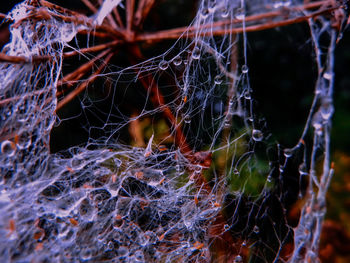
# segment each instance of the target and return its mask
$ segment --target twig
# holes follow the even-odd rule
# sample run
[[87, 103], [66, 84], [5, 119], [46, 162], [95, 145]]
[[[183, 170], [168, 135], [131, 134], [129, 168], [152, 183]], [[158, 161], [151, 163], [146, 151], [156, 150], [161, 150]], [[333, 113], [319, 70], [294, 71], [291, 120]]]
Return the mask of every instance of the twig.
[[62, 86], [62, 85], [67, 83], [67, 82], [76, 80], [80, 78], [85, 74], [86, 74], [88, 70], [90, 70], [97, 60], [101, 59], [103, 57], [110, 52], [111, 49], [108, 49], [101, 53], [100, 54], [79, 67], [79, 68], [72, 72], [67, 75], [57, 82], [57, 87]]
[[155, 0], [140, 0], [138, 6], [137, 10], [135, 14], [134, 22], [134, 26], [137, 28], [140, 27], [145, 20], [147, 16], [151, 10], [155, 3]]
[[114, 53], [110, 53], [102, 63], [98, 69], [85, 81], [79, 85], [79, 86], [66, 96], [60, 101], [58, 103], [56, 108], [56, 112], [66, 105], [66, 104], [72, 100], [77, 96], [83, 91], [87, 88], [88, 84], [89, 84], [95, 80], [101, 72], [107, 65], [112, 57], [113, 57]]
[[3, 53], [0, 53], [0, 62], [7, 62], [17, 64], [30, 63], [30, 60], [22, 56], [13, 56], [7, 55]]
[[63, 57], [67, 58], [70, 57], [81, 54], [85, 53], [94, 52], [100, 51], [108, 48], [115, 47], [122, 41], [118, 40], [115, 40], [108, 43], [97, 45], [92, 47], [84, 48], [77, 50], [63, 53]]
[[124, 24], [121, 18], [117, 9], [117, 7], [113, 9], [112, 12], [115, 17], [118, 24], [120, 28], [125, 28]]
[[94, 13], [98, 12], [97, 11], [97, 8], [88, 0], [81, 0], [90, 10], [91, 11]]
[[133, 35], [132, 29], [134, 14], [135, 4], [135, 0], [127, 0], [126, 3], [126, 16], [127, 14], [126, 21], [127, 22], [126, 29], [126, 34], [127, 38], [129, 41], [132, 40], [134, 33]]

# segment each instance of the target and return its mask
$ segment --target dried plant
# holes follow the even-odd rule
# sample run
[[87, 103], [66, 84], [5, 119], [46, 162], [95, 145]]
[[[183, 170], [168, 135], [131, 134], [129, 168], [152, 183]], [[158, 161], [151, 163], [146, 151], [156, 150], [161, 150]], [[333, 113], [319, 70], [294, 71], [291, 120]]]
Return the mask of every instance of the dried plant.
[[[1, 180], [1, 221], [0, 256], [4, 262], [38, 261], [63, 262], [175, 262], [316, 262], [322, 223], [325, 212], [325, 197], [333, 172], [330, 157], [330, 133], [333, 108], [334, 51], [347, 22], [347, 1], [299, 1], [295, 0], [247, 1], [204, 0], [190, 5], [198, 9], [190, 25], [168, 29], [156, 30], [162, 22], [151, 24], [169, 13], [161, 14], [162, 1], [148, 0], [80, 0], [85, 7], [75, 11], [44, 0], [27, 0], [15, 7], [9, 14], [0, 16], [10, 24], [11, 41], [0, 52]], [[318, 75], [315, 85], [315, 94], [304, 130], [295, 146], [288, 150], [269, 142], [265, 122], [256, 111], [247, 58], [247, 33], [296, 24], [309, 23]], [[76, 105], [80, 107], [78, 115], [85, 115], [90, 123], [84, 127], [89, 139], [81, 145], [69, 147], [57, 153], [50, 152], [50, 133], [53, 126], [73, 118]], [[295, 227], [288, 222], [288, 214], [294, 203], [302, 201], [299, 223]], [[192, 14], [187, 9], [183, 16]]]

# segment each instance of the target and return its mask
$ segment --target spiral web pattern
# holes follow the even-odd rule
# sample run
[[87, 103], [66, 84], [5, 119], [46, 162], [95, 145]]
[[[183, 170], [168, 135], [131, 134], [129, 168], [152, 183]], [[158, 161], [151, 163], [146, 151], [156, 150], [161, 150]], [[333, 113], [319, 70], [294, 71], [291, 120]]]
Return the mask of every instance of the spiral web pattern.
[[[123, 1], [100, 1], [93, 16], [85, 16], [43, 1], [26, 1], [16, 6], [6, 17], [11, 21], [11, 40], [2, 51], [8, 62], [1, 63], [0, 76], [1, 119], [0, 256], [2, 262], [244, 262], [303, 262], [309, 260], [316, 262], [322, 222], [326, 210], [325, 197], [333, 172], [329, 155], [331, 119], [334, 110], [332, 101], [334, 50], [339, 37], [335, 17], [328, 15], [327, 11], [343, 12], [343, 3], [330, 2], [305, 8], [302, 1], [265, 1], [260, 0], [244, 1], [205, 0], [199, 3], [197, 13], [191, 24], [181, 32], [171, 31], [169, 37], [175, 41], [170, 49], [149, 59], [142, 56], [130, 66], [112, 59], [114, 45], [106, 45], [99, 55], [82, 50], [94, 47], [98, 32], [110, 18], [114, 10], [123, 10], [129, 6]], [[255, 27], [264, 27], [266, 21], [275, 25], [305, 16], [309, 24], [318, 72], [313, 103], [303, 132], [294, 148], [284, 149], [270, 142], [264, 118], [255, 109], [254, 90], [249, 81], [249, 62], [246, 55], [247, 33]], [[56, 118], [56, 110], [64, 108], [74, 89], [78, 91], [82, 114], [91, 115], [100, 121], [84, 127], [89, 137], [86, 143], [55, 153], [50, 153], [50, 133], [53, 126], [69, 120]], [[289, 225], [287, 215], [292, 203], [304, 199], [298, 226]], [[93, 68], [90, 76], [75, 70], [66, 62], [74, 52], [83, 61], [80, 68], [89, 65]], [[103, 96], [95, 95], [87, 86], [104, 89]], [[133, 112], [125, 110], [127, 101], [137, 103]], [[150, 42], [159, 36], [154, 34], [142, 37]], [[77, 35], [84, 31], [87, 36], [84, 43]], [[129, 132], [133, 138], [128, 143], [123, 134]]]

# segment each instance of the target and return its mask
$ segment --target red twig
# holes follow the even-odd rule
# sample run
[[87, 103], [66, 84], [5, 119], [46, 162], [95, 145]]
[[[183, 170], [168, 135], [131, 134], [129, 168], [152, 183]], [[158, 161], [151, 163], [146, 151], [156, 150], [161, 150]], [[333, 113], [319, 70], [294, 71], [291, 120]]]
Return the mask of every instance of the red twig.
[[101, 53], [97, 56], [90, 60], [86, 63], [82, 65], [77, 69], [64, 77], [59, 81], [58, 80], [57, 87], [58, 87], [68, 82], [73, 81], [79, 79], [84, 75], [86, 74], [88, 70], [90, 70], [97, 60], [101, 59], [103, 57], [110, 52], [110, 49], [108, 49]]
[[79, 85], [79, 86], [66, 96], [60, 101], [59, 101], [57, 105], [56, 110], [57, 111], [63, 107], [77, 96], [83, 91], [86, 89], [89, 84], [95, 80], [102, 71], [107, 65], [112, 57], [113, 57], [114, 53], [110, 53], [102, 63], [98, 69], [85, 81]]

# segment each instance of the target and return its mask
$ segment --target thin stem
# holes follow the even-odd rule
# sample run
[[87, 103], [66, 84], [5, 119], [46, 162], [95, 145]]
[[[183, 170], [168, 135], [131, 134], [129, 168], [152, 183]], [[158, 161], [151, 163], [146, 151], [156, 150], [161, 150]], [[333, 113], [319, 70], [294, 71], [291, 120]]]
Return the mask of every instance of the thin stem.
[[135, 4], [135, 0], [127, 0], [126, 3], [126, 16], [127, 14], [126, 21], [126, 29], [127, 37], [130, 41], [132, 38], [132, 29], [134, 14]]
[[89, 84], [95, 80], [102, 71], [107, 65], [111, 59], [114, 55], [114, 53], [110, 53], [102, 63], [98, 69], [85, 81], [79, 85], [79, 86], [66, 96], [60, 101], [58, 103], [56, 108], [56, 112], [59, 110], [72, 100], [77, 96], [83, 91], [86, 89]]
[[[252, 32], [264, 30], [304, 22], [311, 18], [321, 15], [325, 13], [329, 13], [339, 8], [340, 7], [333, 7], [311, 13], [308, 15], [298, 17], [275, 22], [271, 22], [269, 21], [263, 24], [254, 25], [243, 27], [231, 28], [229, 29], [215, 28], [224, 25], [223, 20], [209, 25], [207, 24], [198, 27], [194, 27], [186, 28], [186, 27], [167, 30], [159, 31], [155, 33], [147, 33], [138, 35], [135, 39], [135, 41], [158, 41], [166, 39], [177, 39], [183, 37], [208, 36], [218, 36], [230, 33], [237, 34], [245, 32]], [[268, 16], [272, 14], [276, 14], [276, 12], [272, 13], [267, 13], [263, 15], [255, 16], [254, 15], [254, 19], [261, 20], [259, 19], [270, 17]], [[212, 27], [213, 29], [209, 31], [198, 31], [207, 27]], [[253, 16], [245, 18], [245, 21], [252, 21]], [[241, 23], [241, 20], [234, 20], [230, 23]], [[183, 33], [187, 31], [186, 35]]]
[[63, 53], [63, 57], [66, 58], [82, 54], [87, 53], [93, 52], [97, 52], [105, 49], [117, 46], [117, 45], [122, 42], [119, 40], [115, 40], [108, 43], [97, 45], [92, 47], [84, 48], [77, 50]]
[[82, 65], [77, 69], [64, 77], [59, 81], [58, 80], [57, 87], [58, 87], [62, 85], [67, 83], [67, 82], [76, 80], [80, 78], [90, 70], [97, 60], [101, 59], [103, 57], [111, 51], [112, 50], [108, 49], [101, 53], [93, 59]]
[[155, 3], [155, 0], [140, 0], [138, 5], [137, 12], [136, 10], [134, 21], [134, 25], [136, 28], [143, 24], [147, 16], [151, 10]]
[[94, 13], [96, 13], [98, 11], [96, 7], [88, 0], [80, 0]]

